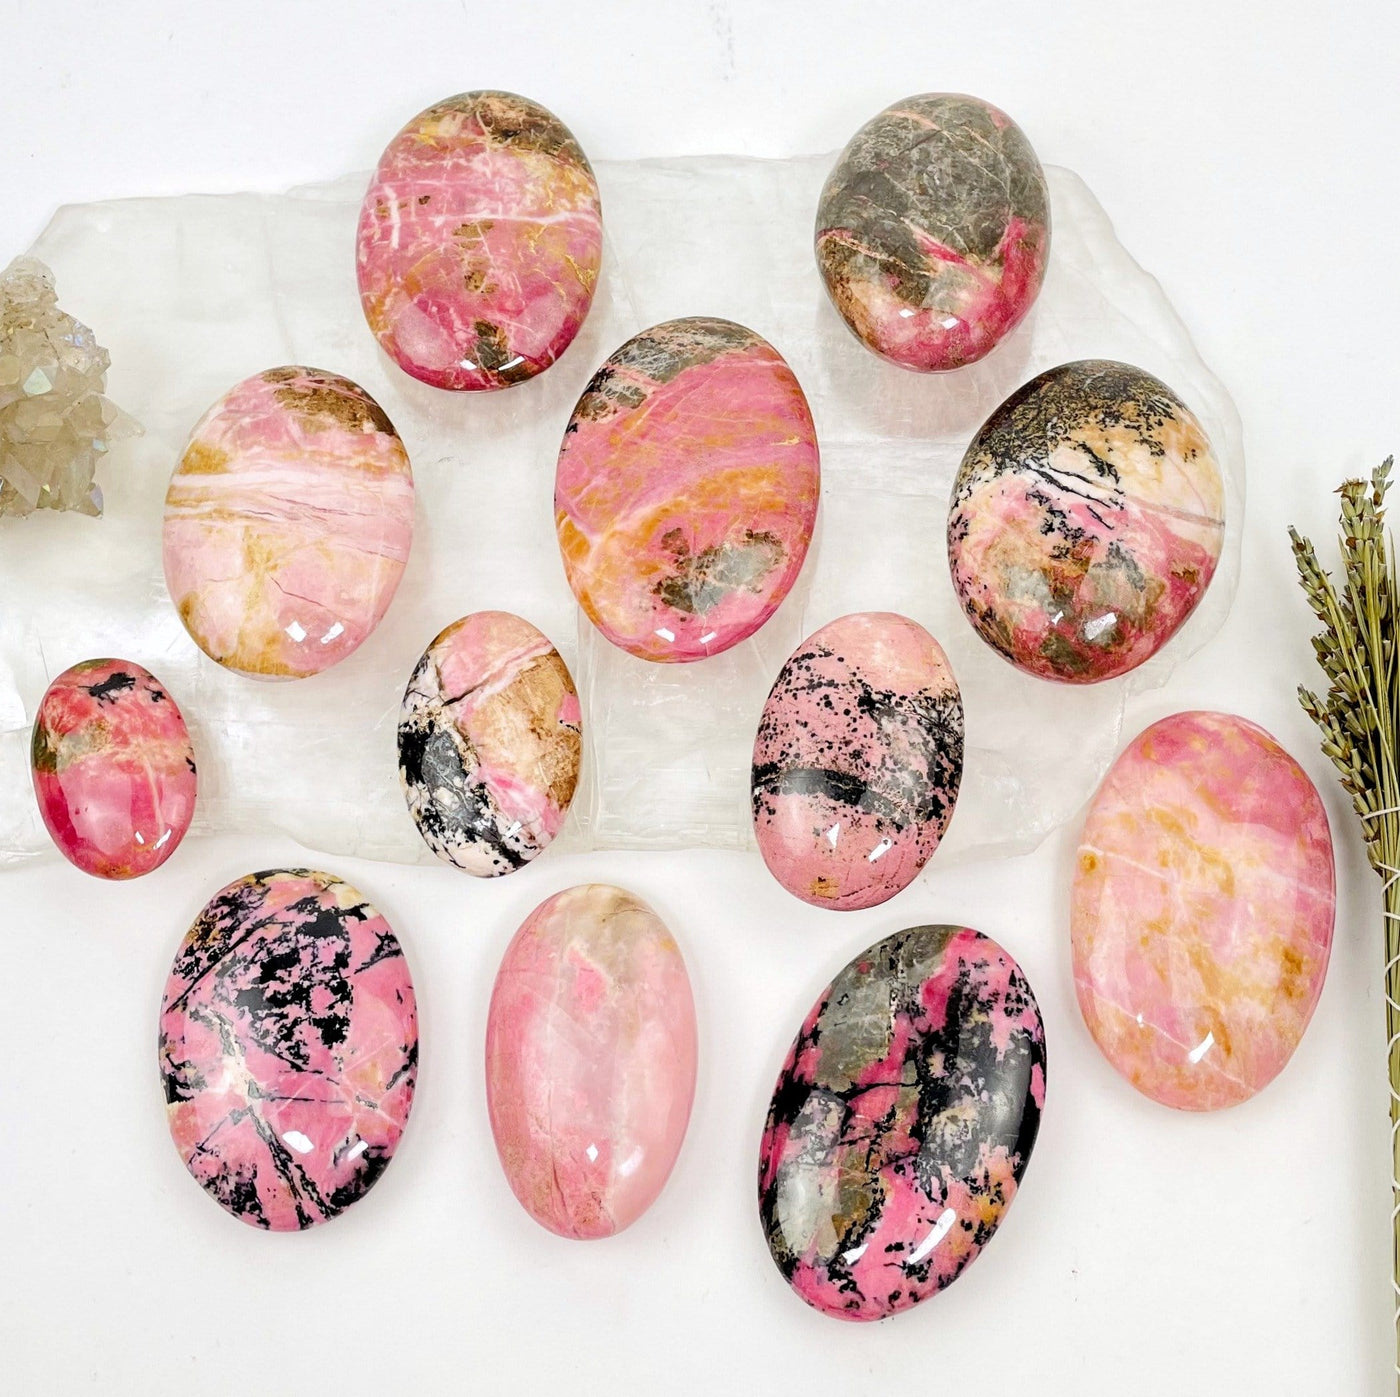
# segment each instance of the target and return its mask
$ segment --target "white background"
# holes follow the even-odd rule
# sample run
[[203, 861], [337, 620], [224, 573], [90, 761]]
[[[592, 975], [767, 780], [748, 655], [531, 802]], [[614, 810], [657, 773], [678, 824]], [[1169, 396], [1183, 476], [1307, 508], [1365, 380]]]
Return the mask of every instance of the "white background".
[[[584, 0], [549, 3], [0, 3], [0, 263], [29, 244], [57, 204], [131, 194], [283, 187], [368, 167], [404, 119], [440, 95], [483, 85], [521, 90], [556, 110], [596, 158], [713, 151], [779, 155], [835, 148], [888, 101], [929, 88], [977, 92], [1012, 112], [1045, 159], [1082, 173], [1141, 262], [1159, 276], [1243, 413], [1250, 495], [1240, 596], [1221, 635], [1129, 715], [1128, 731], [1189, 705], [1232, 709], [1263, 723], [1300, 757], [1324, 791], [1338, 836], [1340, 900], [1333, 964], [1314, 1023], [1286, 1074], [1250, 1104], [1205, 1119], [1173, 1114], [1134, 1094], [1095, 1052], [1074, 1005], [1065, 918], [1074, 829], [1008, 865], [938, 869], [885, 907], [838, 917], [802, 906], [774, 885], [753, 855], [547, 857], [520, 876], [481, 885], [451, 871], [335, 861], [401, 932], [419, 987], [424, 1050], [418, 1102], [398, 1158], [370, 1197], [334, 1224], [300, 1236], [264, 1236], [222, 1215], [187, 1178], [165, 1133], [153, 1044], [161, 985], [178, 938], [211, 892], [242, 872], [306, 858], [285, 839], [191, 841], [163, 871], [130, 885], [98, 885], [55, 859], [0, 873], [0, 1384], [6, 1393], [694, 1392], [996, 1388], [1037, 1393], [1383, 1393], [1391, 1391], [1387, 1157], [1377, 888], [1292, 690], [1311, 674], [1308, 621], [1291, 574], [1285, 525], [1330, 537], [1337, 481], [1400, 446], [1396, 351], [1400, 14], [1390, 4], [1080, 2], [767, 4]], [[768, 1091], [799, 1019], [833, 971], [876, 936], [922, 921], [964, 921], [1001, 939], [1023, 963], [1044, 1008], [1050, 1052], [1048, 1111], [1021, 1195], [985, 1256], [943, 1296], [877, 1327], [837, 1325], [798, 1303], [771, 1266], [755, 1216], [755, 1156]], [[653, 1210], [621, 1238], [586, 1246], [550, 1238], [516, 1206], [499, 1171], [486, 1124], [480, 1053], [491, 977], [510, 934], [538, 899], [585, 878], [622, 882], [651, 901], [683, 941], [697, 991], [704, 1054], [694, 1120], [677, 1172]]]

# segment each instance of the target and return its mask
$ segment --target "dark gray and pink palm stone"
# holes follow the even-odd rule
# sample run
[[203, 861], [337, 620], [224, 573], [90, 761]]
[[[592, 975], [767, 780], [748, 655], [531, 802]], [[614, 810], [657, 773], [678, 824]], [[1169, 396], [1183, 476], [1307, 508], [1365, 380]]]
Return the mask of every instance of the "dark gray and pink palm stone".
[[842, 1320], [875, 1321], [903, 1311], [950, 1285], [991, 1241], [1017, 1192], [1036, 1138], [1046, 1092], [1045, 1036], [1035, 996], [1015, 960], [993, 940], [969, 928], [942, 925], [911, 927], [873, 945], [844, 968], [807, 1015], [776, 1084], [760, 1151], [760, 1215], [773, 1259], [795, 1293], [818, 1310]]
[[1020, 388], [993, 413], [971, 442], [954, 482], [946, 540], [952, 580], [965, 613], [984, 640], [1017, 667], [1040, 678], [1088, 684], [1122, 675], [1148, 660], [1172, 638], [1201, 600], [1214, 574], [1224, 541], [1224, 481], [1203, 426], [1172, 389], [1142, 368], [1108, 360], [1082, 360], [1048, 370]]
[[332, 875], [302, 870], [278, 870], [245, 876], [221, 890], [200, 913], [178, 949], [166, 987], [160, 1019], [159, 1056], [172, 1138], [191, 1175], [226, 1211], [252, 1226], [280, 1232], [304, 1229], [336, 1216], [362, 1197], [384, 1172], [397, 1147], [412, 1104], [416, 1080], [418, 1035], [414, 990], [400, 944], [383, 916], [352, 887]]
[[992, 104], [963, 94], [929, 93], [895, 103], [863, 126], [846, 146], [822, 190], [814, 237], [818, 266], [835, 307], [864, 346], [897, 365], [921, 372], [952, 370], [981, 359], [1024, 319], [1042, 287], [1050, 244], [1050, 207], [1044, 173], [1030, 144], [1015, 122]]

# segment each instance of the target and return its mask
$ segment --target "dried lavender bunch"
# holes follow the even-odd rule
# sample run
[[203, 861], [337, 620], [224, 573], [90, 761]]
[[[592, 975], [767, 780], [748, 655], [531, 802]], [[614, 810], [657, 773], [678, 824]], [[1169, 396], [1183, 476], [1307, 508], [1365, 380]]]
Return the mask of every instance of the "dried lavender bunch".
[[1314, 650], [1330, 685], [1324, 698], [1300, 685], [1300, 702], [1322, 732], [1322, 750], [1336, 767], [1358, 815], [1369, 861], [1382, 880], [1393, 1203], [1392, 1224], [1397, 1386], [1400, 1390], [1400, 777], [1397, 738], [1400, 733], [1400, 668], [1394, 622], [1400, 609], [1400, 585], [1394, 541], [1385, 534], [1385, 507], [1393, 461], [1390, 457], [1373, 472], [1370, 481], [1349, 480], [1340, 487], [1342, 576], [1337, 582], [1321, 568], [1312, 544], [1290, 528], [1294, 556], [1307, 601], [1325, 629], [1313, 638]]

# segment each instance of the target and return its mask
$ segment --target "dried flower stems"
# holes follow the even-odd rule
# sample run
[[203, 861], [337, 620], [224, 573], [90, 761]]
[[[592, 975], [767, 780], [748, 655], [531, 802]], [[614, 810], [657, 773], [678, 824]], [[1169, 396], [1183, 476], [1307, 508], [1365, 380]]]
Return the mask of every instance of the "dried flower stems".
[[1335, 766], [1359, 816], [1369, 861], [1382, 879], [1385, 946], [1385, 996], [1390, 1102], [1392, 1179], [1392, 1276], [1397, 1350], [1396, 1373], [1400, 1381], [1400, 747], [1400, 667], [1395, 628], [1400, 609], [1400, 579], [1394, 542], [1385, 536], [1385, 505], [1393, 459], [1389, 458], [1372, 473], [1371, 481], [1349, 480], [1340, 487], [1343, 576], [1338, 584], [1319, 565], [1313, 545], [1291, 528], [1293, 551], [1307, 601], [1325, 629], [1312, 639], [1318, 662], [1331, 684], [1324, 699], [1300, 685], [1300, 702], [1322, 732], [1322, 750]]

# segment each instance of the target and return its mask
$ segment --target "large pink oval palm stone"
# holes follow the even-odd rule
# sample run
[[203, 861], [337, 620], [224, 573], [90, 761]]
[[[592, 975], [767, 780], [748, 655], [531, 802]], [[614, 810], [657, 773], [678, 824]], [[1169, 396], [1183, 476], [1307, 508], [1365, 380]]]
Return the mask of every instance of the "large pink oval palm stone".
[[413, 1102], [418, 1052], [416, 1005], [410, 974], [398, 940], [383, 916], [353, 888], [335, 876], [301, 869], [250, 874], [220, 890], [197, 917], [176, 954], [161, 1005], [159, 1056], [169, 1127], [176, 1146], [192, 1176], [228, 1213], [253, 1226], [282, 1232], [304, 1229], [332, 1218], [363, 1196], [381, 1176], [397, 1148]]
[[1303, 769], [1263, 729], [1239, 717], [1213, 712], [1183, 712], [1161, 720], [1138, 736], [1114, 762], [1091, 806], [1079, 849], [1071, 916], [1075, 985], [1084, 1020], [1110, 1063], [1140, 1091], [1163, 1104], [1187, 1110], [1209, 1110], [1240, 1103], [1270, 1083], [1290, 1059], [1314, 1011], [1328, 964], [1335, 912], [1334, 860], [1329, 827], [1322, 800]]
[[588, 160], [567, 127], [543, 107], [524, 98], [500, 91], [475, 91], [445, 99], [416, 116], [395, 137], [382, 155], [362, 205], [357, 239], [357, 269], [362, 306], [370, 328], [386, 352], [410, 375], [438, 388], [457, 390], [499, 389], [526, 380], [550, 366], [574, 339], [590, 308], [601, 262], [602, 230], [598, 187]]
[[679, 946], [649, 906], [618, 887], [594, 884], [571, 888], [548, 899], [532, 912], [510, 943], [497, 974], [489, 1012], [486, 1051], [487, 1098], [492, 1129], [504, 1172], [516, 1197], [535, 1220], [560, 1236], [585, 1240], [609, 1236], [629, 1226], [656, 1199], [673, 1167], [685, 1135], [694, 1093], [697, 1057], [695, 1013], [689, 980]]
[[181, 712], [163, 685], [143, 667], [128, 661], [101, 659], [74, 665], [56, 678], [41, 699], [32, 734], [31, 765], [33, 784], [43, 822], [59, 850], [79, 869], [99, 877], [123, 880], [150, 872], [170, 858], [189, 828], [196, 803], [196, 770], [190, 738]]
[[164, 570], [168, 591], [190, 635], [209, 657], [237, 673], [264, 679], [300, 678], [321, 672], [352, 653], [376, 627], [393, 598], [409, 554], [414, 522], [414, 487], [408, 455], [390, 420], [366, 390], [337, 374], [289, 365], [259, 373], [232, 388], [198, 422], [167, 490], [163, 535]]
[[934, 852], [951, 819], [963, 768], [963, 710], [959, 690], [943, 650], [928, 632], [912, 620], [894, 613], [855, 613], [827, 624], [806, 640], [785, 663], [763, 709], [753, 751], [752, 810], [758, 847], [770, 871], [793, 895], [815, 905], [842, 910], [865, 908], [885, 901], [910, 884]]
[[818, 448], [812, 417], [798, 380], [778, 352], [755, 332], [723, 319], [689, 318], [656, 325], [624, 344], [595, 374], [569, 421], [558, 461], [555, 494], [556, 528], [568, 582], [585, 613], [610, 641], [640, 658], [655, 661], [692, 661], [722, 652], [753, 634], [776, 610], [798, 577], [815, 525], [820, 485]]

